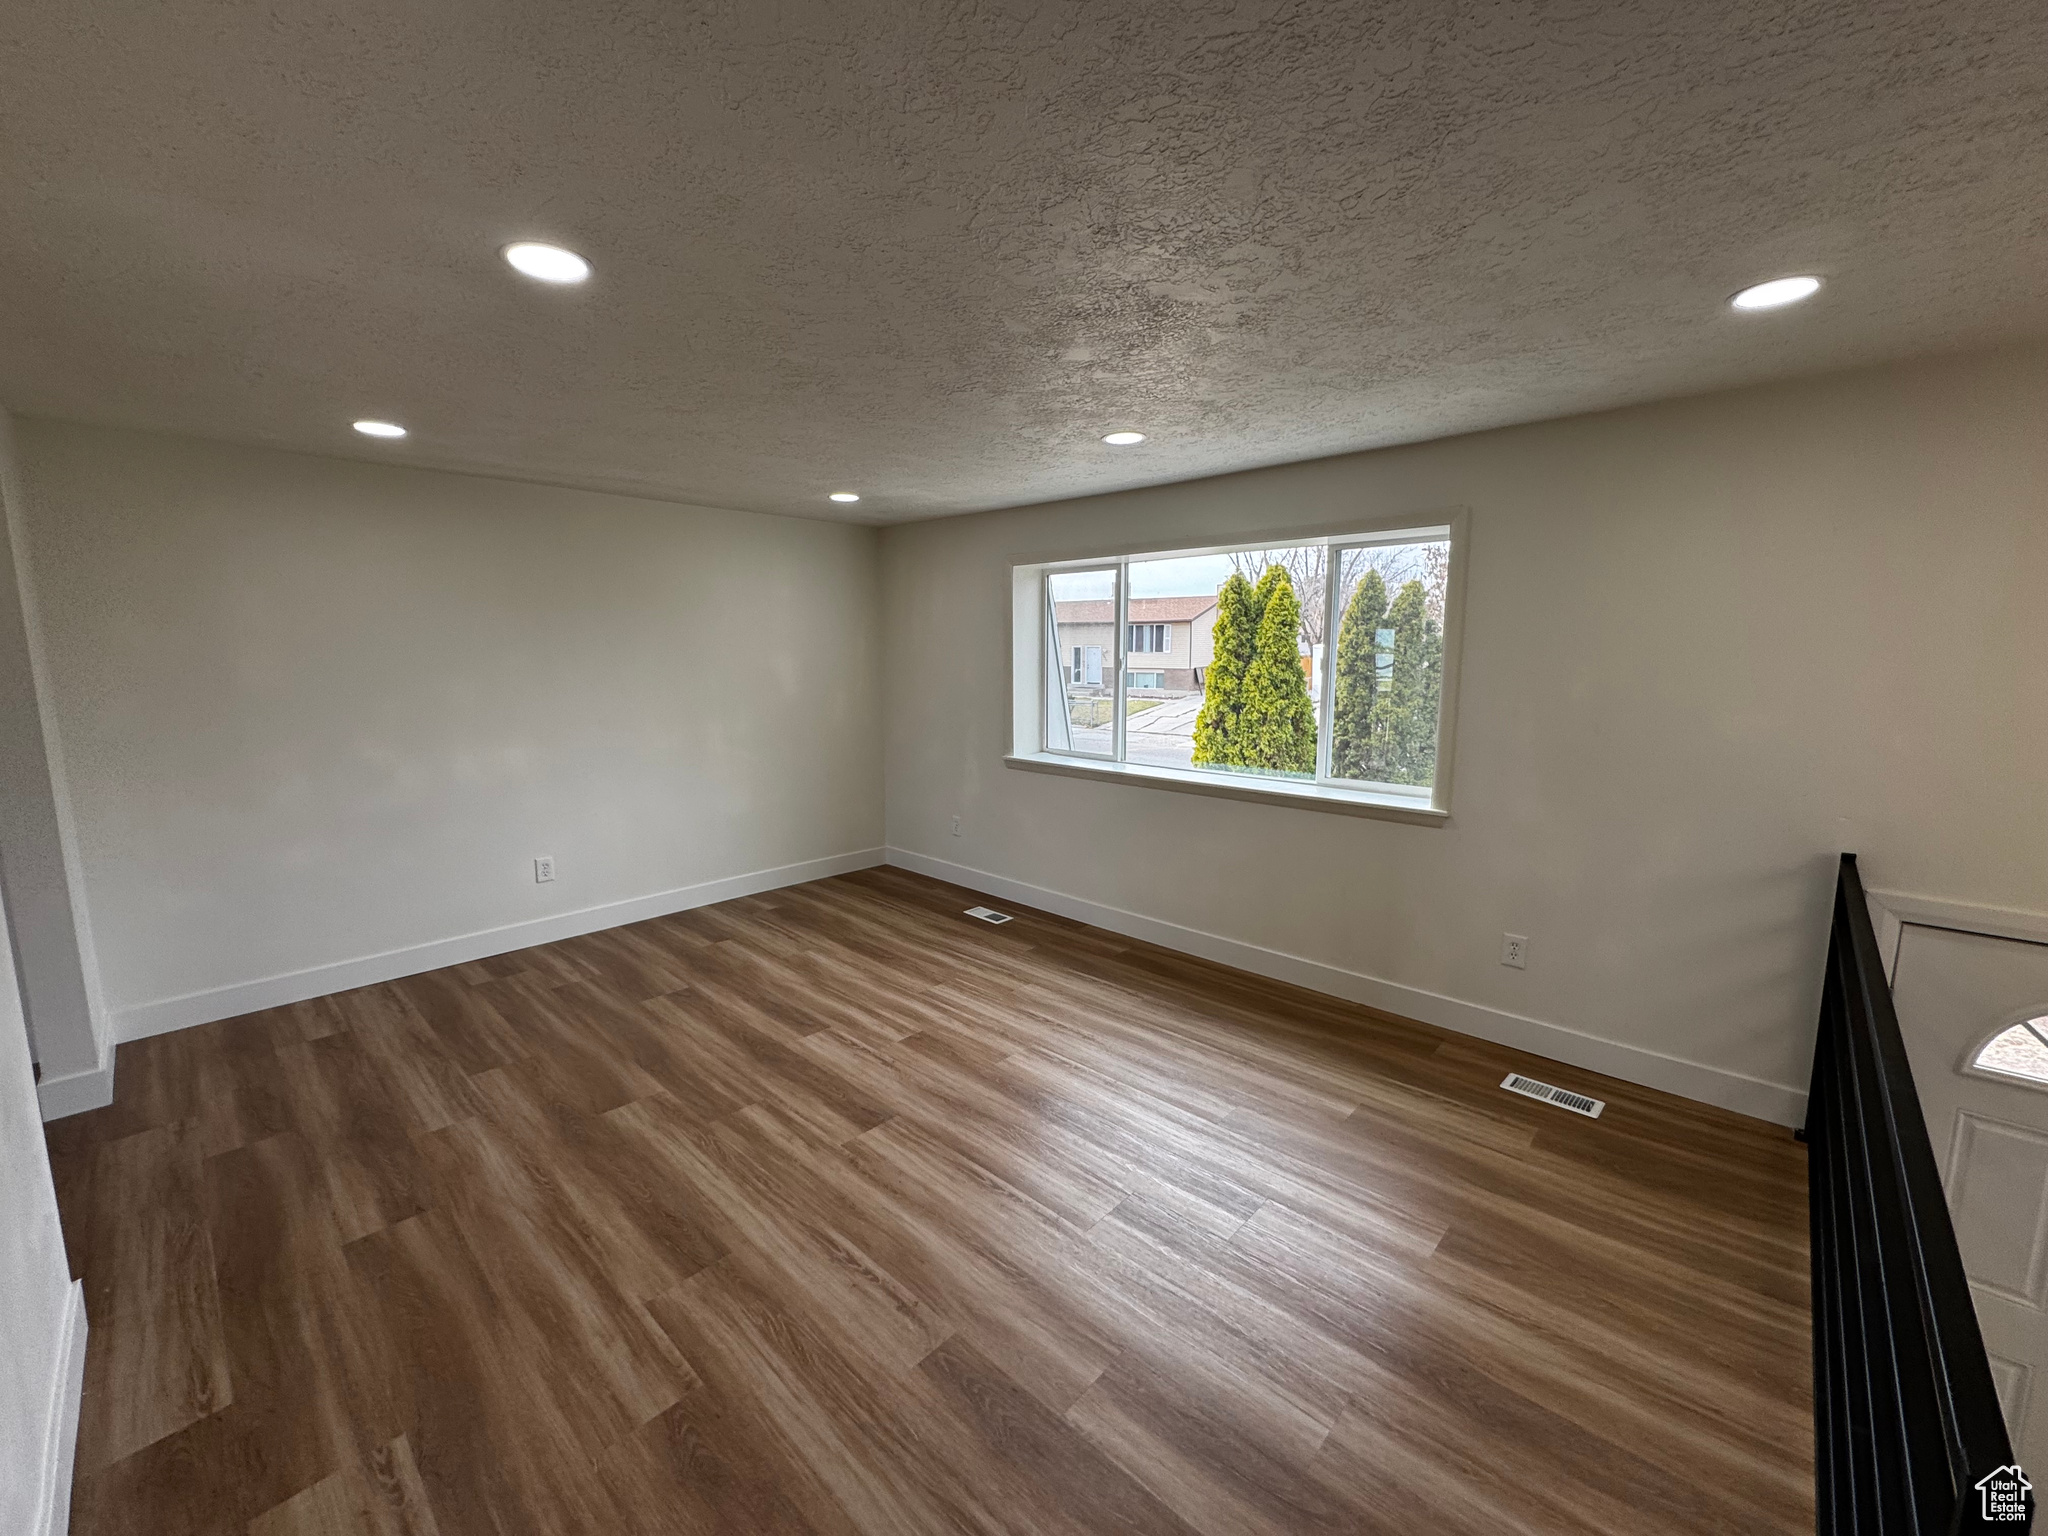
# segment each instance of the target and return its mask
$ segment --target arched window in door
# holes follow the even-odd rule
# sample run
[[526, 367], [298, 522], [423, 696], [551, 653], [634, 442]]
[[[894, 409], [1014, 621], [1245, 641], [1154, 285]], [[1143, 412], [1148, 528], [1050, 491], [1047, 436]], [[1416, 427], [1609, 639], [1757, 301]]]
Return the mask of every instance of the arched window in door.
[[1972, 1063], [1978, 1070], [2025, 1080], [2048, 1087], [2048, 1015], [2013, 1025], [1995, 1036], [1978, 1051]]

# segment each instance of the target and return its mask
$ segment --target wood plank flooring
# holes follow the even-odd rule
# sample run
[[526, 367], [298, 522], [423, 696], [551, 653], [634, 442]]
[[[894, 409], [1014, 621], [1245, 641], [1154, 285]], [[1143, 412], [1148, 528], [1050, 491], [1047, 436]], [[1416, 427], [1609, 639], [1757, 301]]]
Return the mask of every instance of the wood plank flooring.
[[[959, 915], [980, 897], [895, 870], [872, 870], [121, 1046], [114, 1106], [49, 1128], [67, 1233], [92, 1322], [72, 1528], [81, 1536], [547, 1533], [1805, 1532], [1813, 1522], [1803, 1155], [1784, 1131], [1028, 912], [995, 929]], [[1598, 1122], [1500, 1092], [1511, 1065], [1610, 1101]]]

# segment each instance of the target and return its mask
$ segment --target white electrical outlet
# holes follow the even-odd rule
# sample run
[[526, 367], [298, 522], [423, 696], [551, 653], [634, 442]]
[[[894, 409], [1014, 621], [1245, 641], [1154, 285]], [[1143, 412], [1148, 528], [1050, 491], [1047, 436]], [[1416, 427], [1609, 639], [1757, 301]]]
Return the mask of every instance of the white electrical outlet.
[[951, 831], [952, 835], [957, 837], [962, 835], [962, 819], [958, 816], [953, 816], [951, 823]]
[[1500, 963], [1504, 966], [1521, 969], [1526, 968], [1529, 940], [1526, 936], [1504, 933], [1502, 946]]
[[537, 883], [552, 882], [555, 878], [555, 861], [553, 856], [541, 856], [534, 859], [534, 877]]

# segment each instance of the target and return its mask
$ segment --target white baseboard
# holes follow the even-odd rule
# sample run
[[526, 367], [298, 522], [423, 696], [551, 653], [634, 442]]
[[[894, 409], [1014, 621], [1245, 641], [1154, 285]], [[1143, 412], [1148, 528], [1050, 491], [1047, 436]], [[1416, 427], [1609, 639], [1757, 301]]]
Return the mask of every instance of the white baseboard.
[[127, 1042], [191, 1026], [375, 984], [693, 908], [883, 864], [884, 849], [868, 849], [755, 872], [268, 977], [121, 1008], [112, 1014], [116, 1040]]
[[37, 1521], [33, 1529], [40, 1536], [67, 1536], [88, 1331], [82, 1281], [74, 1281], [69, 1292], [56, 1370], [50, 1393]]
[[1061, 893], [893, 846], [886, 851], [889, 864], [1201, 958], [1631, 1082], [1790, 1127], [1804, 1123], [1805, 1089], [1760, 1079], [1573, 1030], [1568, 1027], [1469, 1002]]
[[110, 1050], [107, 1061], [101, 1066], [55, 1077], [46, 1077], [37, 1087], [41, 1116], [45, 1122], [109, 1105], [114, 1101], [114, 1061]]

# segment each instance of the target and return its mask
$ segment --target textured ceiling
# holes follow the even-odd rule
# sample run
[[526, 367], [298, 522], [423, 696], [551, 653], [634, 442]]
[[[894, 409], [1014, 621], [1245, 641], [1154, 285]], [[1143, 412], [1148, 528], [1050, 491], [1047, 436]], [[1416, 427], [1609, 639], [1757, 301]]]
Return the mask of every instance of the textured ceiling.
[[[1040, 500], [1362, 448], [2048, 330], [2048, 6], [2036, 0], [1536, 4], [822, 1], [183, 3], [13, 4], [0, 22], [0, 400], [15, 410], [824, 517], [830, 489], [863, 490], [858, 518], [890, 520]], [[585, 289], [550, 290], [512, 275], [494, 253], [518, 237], [565, 242], [597, 263]], [[1768, 316], [1731, 315], [1724, 296], [1757, 278], [1813, 270], [1831, 279], [1819, 300]], [[408, 442], [374, 445], [347, 430], [363, 414], [408, 423]], [[1119, 452], [1096, 439], [1128, 425], [1152, 440]]]

